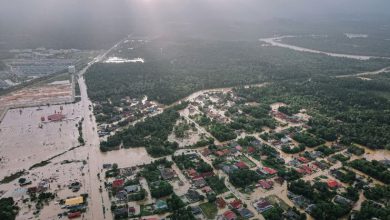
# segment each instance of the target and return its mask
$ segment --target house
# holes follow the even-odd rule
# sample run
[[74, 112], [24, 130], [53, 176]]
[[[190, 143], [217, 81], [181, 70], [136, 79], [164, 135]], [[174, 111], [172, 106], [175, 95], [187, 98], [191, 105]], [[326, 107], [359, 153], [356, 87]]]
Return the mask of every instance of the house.
[[84, 198], [81, 196], [77, 197], [71, 198], [65, 200], [65, 205], [69, 206], [73, 206], [78, 205], [84, 203]]
[[166, 201], [162, 200], [158, 200], [157, 202], [156, 200], [155, 206], [156, 210], [163, 210], [168, 209], [168, 205], [167, 205]]
[[49, 121], [60, 121], [64, 119], [65, 117], [66, 116], [60, 113], [54, 113], [56, 114], [49, 115], [48, 118]]
[[191, 209], [193, 215], [198, 215], [202, 214], [202, 211], [200, 207], [198, 206], [192, 206]]
[[335, 202], [342, 205], [352, 205], [353, 203], [352, 201], [342, 196], [338, 195], [336, 195], [334, 199], [334, 203]]
[[314, 159], [319, 158], [317, 157], [322, 157], [323, 155], [323, 153], [319, 151], [313, 151], [309, 153], [311, 158]]
[[206, 157], [210, 155], [211, 153], [211, 151], [207, 148], [206, 148], [202, 151], [202, 155]]
[[133, 193], [138, 191], [139, 190], [139, 186], [137, 185], [132, 185], [124, 187], [124, 190], [128, 193]]
[[117, 179], [112, 182], [112, 187], [113, 189], [122, 188], [124, 184], [124, 180], [122, 179]]
[[341, 185], [335, 180], [328, 180], [327, 183], [328, 187], [333, 189], [338, 187]]
[[118, 208], [113, 211], [113, 213], [115, 217], [115, 219], [123, 218], [128, 217], [128, 209], [125, 207], [121, 207], [123, 208]]
[[313, 171], [312, 170], [308, 165], [303, 165], [299, 167], [301, 168], [300, 169], [304, 171], [302, 172], [309, 175], [312, 174]]
[[254, 215], [250, 210], [246, 208], [241, 208], [243, 209], [239, 209], [238, 211], [241, 217], [249, 219], [250, 218], [254, 217]]
[[199, 175], [198, 174], [196, 170], [192, 168], [191, 168], [187, 170], [187, 174], [192, 177]]
[[38, 187], [34, 186], [35, 187], [29, 187], [27, 190], [28, 193], [31, 194], [39, 192], [38, 191]]
[[204, 179], [203, 177], [198, 177], [200, 178], [193, 179], [193, 184], [196, 186], [194, 187], [201, 188], [207, 185], [207, 183]]
[[235, 170], [237, 170], [237, 167], [236, 166], [226, 165], [222, 167], [223, 172], [226, 172], [224, 173], [229, 174]]
[[297, 196], [295, 196], [291, 199], [294, 204], [299, 207], [304, 207], [304, 206], [306, 202], [306, 200], [303, 196], [299, 195]]
[[241, 208], [242, 203], [241, 202], [241, 201], [237, 199], [235, 200], [231, 202], [230, 202], [229, 206], [233, 209], [237, 209]]
[[216, 203], [219, 208], [222, 209], [226, 207], [226, 202], [222, 197], [218, 197], [216, 200]]
[[123, 200], [127, 200], [127, 192], [124, 190], [120, 190], [122, 191], [117, 192], [116, 196], [118, 200], [125, 201]]
[[311, 214], [313, 210], [316, 206], [315, 204], [310, 204], [306, 207], [305, 211], [310, 214]]
[[213, 191], [210, 186], [206, 186], [202, 188], [202, 192], [207, 194], [208, 193]]
[[259, 179], [259, 184], [260, 184], [262, 188], [267, 189], [267, 190], [272, 188], [273, 187], [273, 183], [272, 181], [260, 180]]
[[129, 215], [135, 215], [136, 209], [135, 211], [135, 207], [129, 207], [128, 210]]
[[249, 146], [247, 152], [250, 154], [254, 153], [256, 150], [254, 147], [250, 146], [250, 148]]
[[235, 148], [236, 150], [241, 152], [243, 149], [240, 145], [239, 145], [235, 146]]
[[306, 163], [310, 162], [307, 158], [303, 157], [298, 157], [298, 161], [302, 163]]
[[239, 168], [242, 169], [248, 169], [249, 167], [243, 162], [241, 161], [234, 164], [234, 165]]
[[302, 217], [295, 212], [290, 209], [291, 210], [286, 211], [288, 212], [283, 213], [283, 216], [286, 218], [284, 219], [291, 220], [300, 220], [301, 218]]
[[77, 218], [81, 216], [81, 212], [79, 210], [78, 212], [74, 212], [68, 213], [67, 217], [70, 219]]
[[223, 152], [223, 156], [224, 155], [227, 156], [225, 155], [230, 155], [230, 150], [229, 149], [225, 149], [221, 151]]
[[214, 152], [215, 155], [221, 157], [223, 157], [225, 155], [224, 152], [220, 151], [218, 151]]
[[170, 180], [176, 176], [176, 174], [174, 170], [169, 168], [164, 168], [160, 170], [160, 173], [163, 179], [166, 180]]
[[196, 190], [192, 190], [190, 189], [185, 195], [190, 202], [196, 202], [200, 200], [200, 195]]
[[212, 171], [208, 172], [205, 172], [200, 174], [201, 177], [205, 178], [210, 177], [215, 175], [216, 174]]
[[267, 174], [272, 175], [276, 174], [277, 172], [277, 171], [271, 168], [267, 167], [263, 167], [263, 169]]
[[260, 199], [260, 200], [253, 204], [255, 209], [260, 213], [261, 213], [270, 209], [274, 207], [268, 202], [268, 201], [264, 199]]
[[227, 210], [229, 211], [225, 211], [223, 214], [224, 218], [224, 220], [236, 220], [237, 218], [236, 214], [232, 211], [231, 210]]

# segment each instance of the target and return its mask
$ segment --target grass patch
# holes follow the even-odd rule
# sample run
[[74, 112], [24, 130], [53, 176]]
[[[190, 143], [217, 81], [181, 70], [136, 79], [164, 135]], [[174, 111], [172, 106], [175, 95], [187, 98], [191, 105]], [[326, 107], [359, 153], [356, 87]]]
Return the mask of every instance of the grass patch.
[[147, 205], [141, 205], [140, 208], [140, 215], [142, 216], [146, 216], [153, 215], [154, 213], [153, 209], [153, 205], [151, 204]]
[[199, 206], [202, 210], [207, 219], [214, 219], [217, 213], [218, 212], [217, 207], [214, 203], [210, 203], [206, 202], [207, 203], [200, 204]]
[[246, 164], [251, 168], [257, 167], [256, 166], [256, 164], [250, 160], [250, 159], [243, 155], [241, 155], [238, 157], [236, 158], [242, 161]]
[[290, 206], [277, 196], [276, 195], [272, 195], [265, 198], [269, 201], [269, 202], [275, 206], [279, 206], [280, 207], [284, 210], [288, 210], [290, 207]]

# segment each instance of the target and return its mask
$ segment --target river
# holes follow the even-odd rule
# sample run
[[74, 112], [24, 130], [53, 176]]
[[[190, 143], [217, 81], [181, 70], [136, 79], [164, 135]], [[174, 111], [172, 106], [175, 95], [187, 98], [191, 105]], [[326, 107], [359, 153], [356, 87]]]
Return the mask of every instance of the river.
[[358, 55], [344, 54], [328, 52], [317, 50], [302, 47], [291, 45], [286, 43], [282, 43], [282, 39], [286, 38], [297, 37], [295, 36], [285, 35], [287, 36], [281, 36], [269, 38], [264, 38], [258, 39], [273, 46], [276, 46], [290, 49], [302, 52], [307, 52], [319, 54], [322, 54], [334, 57], [348, 58], [352, 59], [361, 60], [368, 60], [372, 58], [383, 58], [385, 57], [366, 56]]

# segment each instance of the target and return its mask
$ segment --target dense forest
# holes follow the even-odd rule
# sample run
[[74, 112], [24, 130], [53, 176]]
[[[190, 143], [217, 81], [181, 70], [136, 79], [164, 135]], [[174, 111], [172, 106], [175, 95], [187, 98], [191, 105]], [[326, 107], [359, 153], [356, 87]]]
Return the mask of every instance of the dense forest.
[[[236, 89], [238, 95], [245, 98], [249, 101], [255, 101], [264, 103], [283, 102], [290, 104], [297, 105], [302, 108], [307, 109], [312, 117], [308, 124], [312, 127], [308, 130], [320, 138], [331, 141], [340, 138], [344, 144], [349, 144], [353, 142], [375, 149], [381, 149], [385, 148], [390, 149], [390, 114], [390, 85], [389, 74], [382, 75], [373, 77], [373, 80], [363, 80], [356, 78], [349, 78], [341, 79], [325, 77], [314, 77], [309, 80], [303, 82], [297, 81], [292, 81], [275, 82], [267, 87], [246, 89], [242, 88]], [[324, 141], [309, 141], [305, 144], [314, 145], [320, 144]], [[299, 140], [303, 136], [298, 136]]]
[[121, 98], [125, 96], [138, 97], [146, 95], [152, 100], [156, 100], [165, 104], [171, 103], [190, 94], [195, 91], [207, 88], [224, 87], [258, 83], [268, 81], [288, 79], [306, 78], [316, 75], [339, 75], [348, 74], [371, 70], [376, 70], [390, 65], [390, 60], [374, 59], [363, 61], [344, 58], [338, 58], [317, 54], [304, 53], [282, 48], [261, 46], [260, 42], [255, 41], [251, 42], [210, 41], [181, 39], [174, 42], [163, 39], [156, 39], [142, 46], [128, 50], [126, 44], [111, 55], [126, 58], [143, 57], [146, 63], [98, 63], [89, 68], [86, 74], [86, 79], [89, 96], [96, 101]]

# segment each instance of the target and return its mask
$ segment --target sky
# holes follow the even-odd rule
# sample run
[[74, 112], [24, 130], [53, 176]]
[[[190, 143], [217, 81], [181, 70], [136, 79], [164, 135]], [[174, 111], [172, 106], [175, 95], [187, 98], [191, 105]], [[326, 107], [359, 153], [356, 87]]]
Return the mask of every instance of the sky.
[[[390, 14], [388, 10], [390, 6], [390, 1], [386, 0], [0, 0], [0, 46], [7, 44], [14, 46], [16, 40], [22, 46], [46, 44], [50, 46], [67, 47], [105, 47], [125, 35], [134, 32], [141, 34], [153, 34], [182, 31], [193, 34], [197, 32], [218, 36], [213, 33], [217, 30], [221, 30], [220, 36], [232, 25], [255, 24], [262, 28], [266, 29], [273, 25], [272, 21], [292, 21], [302, 25], [306, 22], [310, 23], [349, 21], [356, 21], [384, 23], [390, 20]], [[181, 26], [188, 25], [183, 29], [177, 29]], [[87, 42], [95, 42], [95, 45]]]

